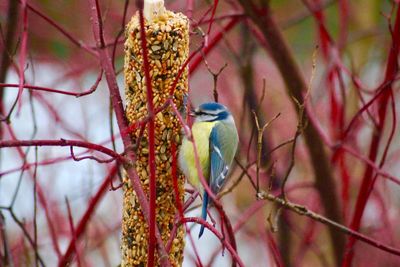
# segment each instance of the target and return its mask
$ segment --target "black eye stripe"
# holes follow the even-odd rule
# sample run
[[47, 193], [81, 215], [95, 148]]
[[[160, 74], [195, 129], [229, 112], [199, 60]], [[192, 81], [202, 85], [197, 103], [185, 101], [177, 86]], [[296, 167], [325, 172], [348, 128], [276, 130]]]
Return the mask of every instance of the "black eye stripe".
[[201, 111], [196, 111], [195, 114], [198, 115], [204, 115], [217, 116], [216, 114], [209, 113]]

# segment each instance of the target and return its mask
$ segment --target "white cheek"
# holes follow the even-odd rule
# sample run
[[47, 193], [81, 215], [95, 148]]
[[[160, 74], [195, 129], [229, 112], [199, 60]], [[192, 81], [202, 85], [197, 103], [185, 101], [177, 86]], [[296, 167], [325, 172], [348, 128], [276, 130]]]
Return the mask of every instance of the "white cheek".
[[208, 115], [200, 115], [202, 116], [199, 116], [196, 118], [196, 122], [211, 121], [215, 120], [216, 118], [216, 116]]

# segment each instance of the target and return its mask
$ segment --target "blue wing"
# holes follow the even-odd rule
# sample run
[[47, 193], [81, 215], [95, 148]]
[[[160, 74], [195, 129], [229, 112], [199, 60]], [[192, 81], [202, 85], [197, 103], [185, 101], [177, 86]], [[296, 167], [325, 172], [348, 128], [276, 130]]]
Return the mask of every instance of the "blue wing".
[[[220, 191], [225, 181], [229, 169], [229, 165], [231, 162], [227, 163], [224, 158], [222, 145], [223, 145], [224, 130], [222, 125], [216, 124], [213, 128], [211, 132], [209, 141], [210, 161], [210, 174], [209, 185], [213, 193], [216, 194]], [[209, 195], [205, 190], [203, 195], [202, 214], [202, 219], [206, 220], [207, 216], [207, 208], [209, 201]], [[199, 238], [201, 237], [204, 231], [204, 227], [202, 224], [199, 234]]]
[[[217, 124], [211, 131], [209, 144], [210, 146], [210, 176], [209, 185], [213, 193], [216, 194], [222, 189], [228, 173], [230, 162], [231, 164], [232, 159], [228, 159], [226, 154], [224, 154], [227, 147], [226, 140], [223, 138], [226, 137], [226, 131], [225, 127], [221, 124]], [[233, 155], [229, 155], [231, 157]]]

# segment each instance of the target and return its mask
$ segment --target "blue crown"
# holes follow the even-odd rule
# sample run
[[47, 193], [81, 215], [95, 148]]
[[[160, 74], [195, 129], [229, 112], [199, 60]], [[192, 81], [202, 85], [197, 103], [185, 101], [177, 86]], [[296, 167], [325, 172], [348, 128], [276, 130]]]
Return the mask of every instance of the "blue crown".
[[199, 109], [204, 110], [214, 111], [219, 110], [223, 111], [228, 109], [223, 105], [215, 102], [206, 102], [208, 103], [204, 103], [199, 106]]

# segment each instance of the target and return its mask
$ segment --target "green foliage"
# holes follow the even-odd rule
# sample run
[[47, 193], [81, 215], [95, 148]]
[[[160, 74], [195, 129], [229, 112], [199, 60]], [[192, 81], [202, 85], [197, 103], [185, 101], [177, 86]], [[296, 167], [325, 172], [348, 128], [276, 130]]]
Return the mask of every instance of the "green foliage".
[[52, 53], [57, 57], [63, 59], [68, 58], [70, 54], [70, 49], [66, 46], [65, 42], [63, 42], [56, 40], [52, 40], [50, 44]]

